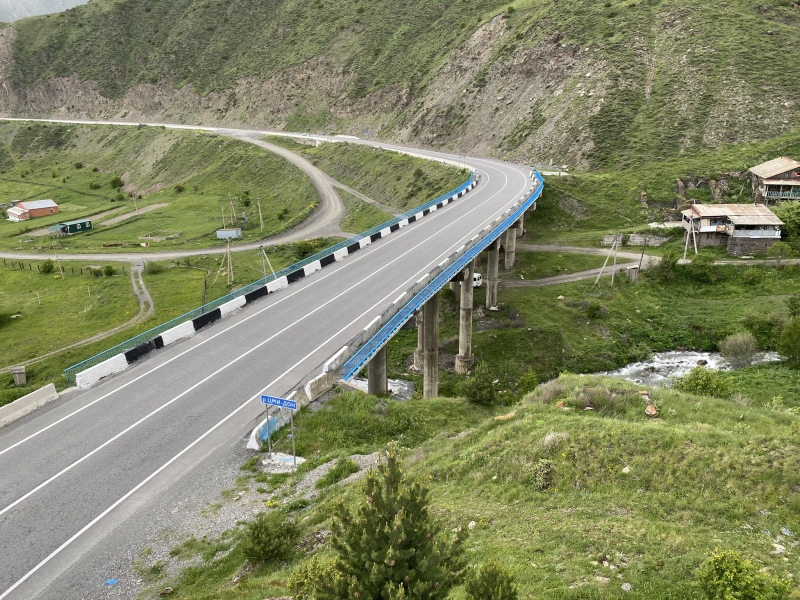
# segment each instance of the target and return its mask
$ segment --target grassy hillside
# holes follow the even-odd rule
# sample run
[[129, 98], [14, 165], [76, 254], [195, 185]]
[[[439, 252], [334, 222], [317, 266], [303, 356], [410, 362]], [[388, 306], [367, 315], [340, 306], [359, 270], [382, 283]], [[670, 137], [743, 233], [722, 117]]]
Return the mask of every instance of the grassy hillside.
[[[508, 420], [499, 421], [459, 400], [392, 402], [361, 395], [342, 395], [321, 411], [303, 412], [296, 421], [299, 450], [311, 459], [296, 477], [274, 476], [244, 471], [236, 490], [262, 484], [271, 508], [290, 511], [306, 535], [328, 529], [335, 502], [354, 503], [361, 490], [358, 483], [322, 490], [310, 503], [295, 500], [304, 493], [293, 486], [313, 467], [339, 455], [380, 450], [387, 439], [403, 439], [408, 471], [430, 487], [434, 516], [450, 527], [474, 521], [466, 552], [471, 566], [495, 558], [517, 578], [521, 598], [596, 599], [627, 597], [655, 599], [700, 598], [695, 571], [714, 547], [737, 550], [778, 577], [799, 574], [795, 547], [800, 525], [800, 468], [797, 441], [800, 419], [794, 411], [733, 405], [725, 401], [682, 394], [663, 389], [650, 391], [662, 418], [648, 419], [637, 385], [609, 378], [565, 375], [535, 390]], [[330, 556], [327, 543], [317, 550], [307, 543], [289, 561], [239, 572], [244, 562], [240, 546], [226, 552], [240, 536], [239, 529], [214, 551], [214, 539], [195, 544], [205, 555], [176, 580], [155, 584], [153, 590], [173, 585], [176, 598], [254, 599], [292, 594], [285, 586], [288, 575], [315, 554]], [[223, 511], [234, 500], [228, 496], [216, 508]], [[448, 422], [438, 418], [444, 410], [454, 417]], [[621, 591], [622, 583], [632, 584], [632, 594]], [[465, 598], [463, 589], [457, 589], [452, 598]], [[336, 431], [351, 431], [354, 435], [334, 436]], [[774, 544], [787, 550], [777, 554]]]
[[[155, 247], [179, 246], [185, 248], [220, 245], [214, 230], [222, 226], [222, 210], [230, 224], [231, 212], [229, 199], [233, 197], [237, 220], [245, 211], [249, 220], [243, 231], [245, 240], [263, 239], [301, 222], [319, 202], [314, 188], [301, 171], [281, 158], [253, 145], [210, 134], [168, 131], [160, 128], [24, 124], [7, 122], [0, 125], [0, 193], [4, 200], [51, 198], [60, 205], [61, 214], [17, 223], [0, 222], [0, 246], [6, 248], [49, 246], [50, 236], [30, 236], [33, 232], [63, 220], [95, 215], [117, 209], [115, 213], [99, 220], [92, 232], [60, 240], [61, 249], [102, 249], [104, 244], [123, 244], [137, 249], [143, 240]], [[264, 231], [260, 232], [257, 205], [259, 197], [264, 217]], [[110, 225], [102, 222], [127, 213], [131, 218]], [[164, 205], [153, 211], [134, 216], [135, 211], [156, 204]], [[124, 185], [119, 191], [111, 184], [114, 177], [120, 177]], [[152, 239], [176, 237], [159, 241]]]
[[[12, 53], [13, 61], [0, 74], [11, 91], [0, 103], [0, 111], [46, 114], [66, 105], [71, 113], [144, 119], [147, 115], [213, 122], [260, 124], [304, 130], [337, 130], [420, 142], [464, 152], [507, 155], [522, 160], [609, 168], [654, 163], [671, 156], [753, 139], [765, 140], [789, 130], [797, 121], [800, 98], [793, 71], [800, 52], [800, 12], [787, 0], [711, 2], [707, 0], [577, 1], [566, 5], [542, 0], [519, 0], [513, 3], [469, 0], [440, 5], [416, 0], [400, 4], [390, 1], [330, 0], [323, 2], [289, 0], [267, 3], [172, 0], [98, 0], [57, 15], [25, 20], [0, 34], [0, 45]], [[57, 87], [47, 87], [54, 78], [63, 78]]]

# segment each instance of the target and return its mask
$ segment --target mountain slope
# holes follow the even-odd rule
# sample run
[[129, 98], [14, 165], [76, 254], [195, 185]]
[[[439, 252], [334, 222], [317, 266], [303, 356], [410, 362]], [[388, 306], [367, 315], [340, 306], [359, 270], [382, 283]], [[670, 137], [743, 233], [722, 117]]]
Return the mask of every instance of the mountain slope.
[[785, 0], [711, 2], [707, 0], [654, 0], [615, 2], [526, 0], [513, 4], [468, 0], [446, 3], [345, 0], [280, 0], [267, 4], [241, 0], [225, 3], [185, 0], [99, 0], [58, 15], [28, 20], [0, 30], [0, 113], [43, 115], [63, 114], [144, 120], [148, 118], [354, 133], [524, 160], [619, 168], [684, 152], [769, 137], [788, 131], [797, 120], [800, 96], [794, 73], [800, 49], [800, 11]]

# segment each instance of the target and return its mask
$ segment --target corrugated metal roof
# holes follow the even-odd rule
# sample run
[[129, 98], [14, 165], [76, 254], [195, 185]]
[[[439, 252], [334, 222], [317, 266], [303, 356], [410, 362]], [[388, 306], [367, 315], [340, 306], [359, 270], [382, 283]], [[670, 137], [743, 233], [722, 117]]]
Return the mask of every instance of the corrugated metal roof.
[[91, 219], [86, 218], [88, 219], [81, 219], [69, 221], [61, 222], [56, 225], [60, 226], [78, 224], [83, 224], [88, 222], [91, 223]]
[[7, 213], [9, 213], [17, 215], [22, 214], [28, 212], [26, 209], [18, 207], [12, 207], [7, 210]]
[[735, 224], [746, 224], [761, 225], [765, 224], [774, 225], [782, 225], [783, 223], [770, 209], [763, 205], [759, 204], [694, 204], [688, 209], [681, 212], [688, 217], [702, 218], [725, 217]]
[[764, 178], [768, 178], [796, 168], [800, 168], [800, 162], [794, 160], [786, 157], [780, 157], [755, 166], [748, 170], [759, 177]]
[[26, 201], [18, 203], [17, 207], [18, 206], [22, 206], [27, 210], [35, 209], [48, 208], [55, 208], [59, 206], [51, 199], [44, 199], [42, 200]]
[[784, 224], [776, 215], [768, 216], [764, 216], [760, 215], [756, 216], [740, 216], [735, 215], [727, 217], [733, 224], [740, 225], [782, 225]]

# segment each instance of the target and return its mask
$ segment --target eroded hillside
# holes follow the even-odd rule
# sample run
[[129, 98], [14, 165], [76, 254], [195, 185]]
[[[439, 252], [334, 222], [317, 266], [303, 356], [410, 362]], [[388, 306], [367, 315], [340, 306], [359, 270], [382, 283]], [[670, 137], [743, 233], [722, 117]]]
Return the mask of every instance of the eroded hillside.
[[254, 1], [97, 1], [57, 15], [25, 20], [0, 31], [0, 112], [9, 115], [62, 116], [213, 123], [367, 135], [467, 152], [585, 168], [596, 166], [618, 168], [719, 145], [774, 137], [797, 124], [800, 91], [793, 72], [800, 46], [800, 8], [784, 0], [709, 2], [705, 0], [655, 0], [615, 2], [526, 0], [512, 4], [466, 0], [449, 3], [335, 0], [258, 2]]

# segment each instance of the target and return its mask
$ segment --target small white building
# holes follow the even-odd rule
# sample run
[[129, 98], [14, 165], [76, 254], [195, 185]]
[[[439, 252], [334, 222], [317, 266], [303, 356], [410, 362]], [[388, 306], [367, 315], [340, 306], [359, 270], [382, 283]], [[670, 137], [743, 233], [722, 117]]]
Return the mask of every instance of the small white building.
[[693, 204], [689, 209], [682, 211], [682, 223], [685, 230], [684, 240], [699, 247], [718, 246], [726, 246], [729, 254], [737, 256], [749, 254], [762, 254], [775, 242], [780, 240], [782, 221], [764, 205], [758, 204]]

